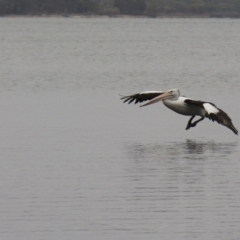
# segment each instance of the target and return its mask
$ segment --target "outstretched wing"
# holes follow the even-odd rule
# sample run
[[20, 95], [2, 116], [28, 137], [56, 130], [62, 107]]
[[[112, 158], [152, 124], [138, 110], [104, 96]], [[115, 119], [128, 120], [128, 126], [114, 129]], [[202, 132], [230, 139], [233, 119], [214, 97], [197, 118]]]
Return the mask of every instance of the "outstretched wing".
[[165, 92], [159, 91], [145, 91], [143, 92], [127, 96], [124, 96], [120, 99], [124, 100], [124, 104], [126, 102], [128, 102], [128, 104], [133, 103], [131, 102], [135, 101], [135, 104], [140, 102], [140, 103], [145, 101], [150, 100], [164, 93]]
[[203, 106], [205, 110], [206, 110], [208, 114], [208, 118], [213, 121], [217, 121], [220, 124], [225, 126], [232, 130], [235, 134], [238, 134], [238, 130], [233, 126], [231, 119], [224, 111], [220, 109], [215, 106], [214, 106], [210, 103], [204, 103]]
[[206, 118], [207, 117], [214, 122], [215, 121], [222, 125], [227, 127], [232, 130], [235, 134], [238, 134], [238, 130], [233, 126], [231, 119], [225, 112], [217, 107], [216, 106], [215, 104], [208, 102], [198, 101], [190, 99], [186, 99], [185, 101], [187, 104], [200, 106], [201, 107], [205, 110], [206, 114]]

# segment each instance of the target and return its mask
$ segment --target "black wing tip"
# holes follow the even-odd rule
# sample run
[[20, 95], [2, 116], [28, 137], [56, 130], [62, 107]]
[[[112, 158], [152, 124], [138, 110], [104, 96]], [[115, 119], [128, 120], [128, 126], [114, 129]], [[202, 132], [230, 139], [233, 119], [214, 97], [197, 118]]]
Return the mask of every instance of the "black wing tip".
[[126, 102], [129, 104], [133, 102], [134, 100], [135, 102], [135, 104], [141, 101], [138, 99], [138, 95], [140, 94], [128, 95], [130, 96], [125, 96], [118, 94], [121, 96], [120, 100], [124, 100], [123, 103], [127, 103]]
[[128, 98], [130, 96], [124, 96], [119, 94], [120, 98], [121, 96], [120, 100], [122, 100]]
[[[124, 96], [119, 94], [121, 97], [120, 100], [124, 100], [123, 103], [125, 103], [128, 102], [128, 104], [131, 103], [133, 101], [132, 96]], [[128, 101], [129, 101], [129, 102]]]
[[152, 92], [146, 93], [148, 92], [141, 92], [143, 93], [138, 93], [131, 95], [125, 96], [118, 94], [122, 97], [119, 99], [123, 100], [123, 104], [124, 103], [128, 102], [128, 104], [132, 103], [133, 101], [135, 104], [144, 102], [145, 101], [150, 100], [162, 94], [162, 92]]
[[238, 131], [235, 127], [231, 126], [230, 129], [237, 135], [238, 135]]

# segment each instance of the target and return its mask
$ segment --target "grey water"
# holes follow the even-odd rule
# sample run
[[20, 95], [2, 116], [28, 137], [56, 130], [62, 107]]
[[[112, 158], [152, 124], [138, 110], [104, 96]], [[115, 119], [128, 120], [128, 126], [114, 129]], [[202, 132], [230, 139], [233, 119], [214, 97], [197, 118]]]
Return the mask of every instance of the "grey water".
[[225, 127], [207, 120], [199, 123], [196, 127], [186, 131], [187, 117], [176, 114], [160, 103], [143, 108], [121, 103], [119, 94], [126, 95], [148, 90], [167, 90], [173, 88], [179, 88], [182, 95], [201, 100], [210, 101], [228, 113], [236, 128], [240, 130], [239, 96], [240, 56], [240, 19], [174, 19], [82, 18], [0, 18], [0, 133], [0, 239], [129, 239], [210, 239], [224, 240], [240, 239], [240, 152], [239, 137]]

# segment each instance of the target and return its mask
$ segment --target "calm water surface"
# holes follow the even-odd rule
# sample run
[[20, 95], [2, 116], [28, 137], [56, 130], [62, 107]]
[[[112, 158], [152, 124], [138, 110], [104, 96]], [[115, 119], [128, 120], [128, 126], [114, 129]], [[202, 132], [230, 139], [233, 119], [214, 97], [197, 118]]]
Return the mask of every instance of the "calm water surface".
[[230, 115], [236, 128], [240, 129], [239, 113], [240, 69], [239, 20], [220, 19], [93, 19], [71, 18], [2, 18], [0, 22], [0, 52], [0, 107], [1, 111], [0, 158], [0, 231], [1, 239], [81, 239], [204, 239], [240, 239], [240, 148], [238, 138], [228, 129], [206, 119], [195, 128], [185, 131], [188, 118], [172, 112], [160, 103], [145, 108], [124, 104], [119, 99], [119, 94], [130, 94], [145, 90], [166, 90], [179, 87], [182, 94], [197, 99], [212, 101]]

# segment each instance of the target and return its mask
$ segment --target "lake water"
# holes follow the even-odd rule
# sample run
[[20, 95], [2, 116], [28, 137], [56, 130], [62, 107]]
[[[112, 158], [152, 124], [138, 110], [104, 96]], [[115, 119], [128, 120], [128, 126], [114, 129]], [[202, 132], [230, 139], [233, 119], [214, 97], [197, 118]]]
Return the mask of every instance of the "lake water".
[[240, 152], [239, 137], [225, 127], [206, 119], [190, 130], [185, 130], [189, 118], [174, 113], [160, 103], [143, 108], [121, 103], [119, 94], [127, 95], [146, 90], [166, 90], [177, 87], [182, 94], [195, 99], [211, 101], [230, 115], [236, 128], [240, 130], [239, 110], [240, 72], [240, 19], [143, 19], [75, 18], [0, 18], [0, 107], [1, 111], [0, 130], [0, 233], [1, 239], [50, 239], [164, 239], [179, 240], [206, 239], [211, 240], [240, 239]]

